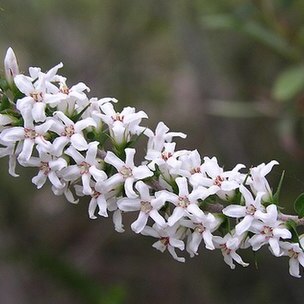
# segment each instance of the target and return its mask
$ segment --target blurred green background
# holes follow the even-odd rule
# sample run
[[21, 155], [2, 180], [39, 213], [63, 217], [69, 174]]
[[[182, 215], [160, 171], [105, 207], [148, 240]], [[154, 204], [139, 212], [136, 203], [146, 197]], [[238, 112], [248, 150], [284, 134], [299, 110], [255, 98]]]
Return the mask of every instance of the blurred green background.
[[[9, 46], [13, 47], [19, 60], [21, 70], [27, 72], [28, 66], [41, 66], [45, 71], [61, 61], [65, 64], [61, 74], [68, 76], [70, 86], [82, 80], [91, 88], [90, 96], [113, 96], [120, 100], [120, 107], [128, 105], [145, 110], [150, 118], [147, 123], [152, 129], [161, 119], [173, 130], [182, 131], [188, 134], [188, 139], [178, 142], [179, 148], [198, 149], [202, 155], [217, 156], [221, 165], [230, 170], [238, 162], [250, 166], [276, 159], [281, 163], [270, 175], [273, 186], [278, 183], [282, 170], [287, 170], [282, 193], [282, 204], [287, 212], [292, 212], [292, 204], [299, 193], [304, 191], [304, 149], [303, 138], [304, 86], [304, 1], [296, 0], [225, 1], [221, 0], [89, 0], [1, 0], [0, 5], [0, 58]], [[88, 200], [82, 200], [79, 205], [71, 205], [62, 198], [54, 196], [48, 186], [39, 191], [30, 183], [35, 170], [18, 168], [19, 178], [10, 177], [7, 172], [7, 158], [1, 161], [0, 192], [0, 303], [74, 303], [209, 303], [303, 303], [303, 280], [290, 277], [288, 273], [288, 258], [273, 258], [266, 248], [257, 254], [258, 270], [252, 252], [243, 252], [244, 260], [252, 263], [246, 270], [240, 267], [233, 271], [224, 263], [220, 252], [208, 252], [202, 248], [199, 256], [180, 265], [167, 254], [162, 254], [150, 247], [154, 240], [133, 234], [129, 229], [122, 235], [115, 232], [110, 219], [89, 220], [87, 214]], [[125, 226], [129, 226], [134, 216], [125, 217]]]

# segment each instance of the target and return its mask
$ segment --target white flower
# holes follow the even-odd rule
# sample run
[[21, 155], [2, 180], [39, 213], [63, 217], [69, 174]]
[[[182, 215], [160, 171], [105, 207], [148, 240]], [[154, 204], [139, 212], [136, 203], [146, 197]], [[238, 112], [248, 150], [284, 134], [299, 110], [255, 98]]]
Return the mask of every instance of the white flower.
[[248, 266], [249, 264], [244, 262], [240, 256], [235, 251], [239, 248], [242, 241], [242, 237], [240, 236], [234, 236], [229, 233], [223, 237], [215, 236], [213, 237], [213, 241], [214, 243], [216, 248], [220, 248], [224, 258], [225, 263], [229, 265], [231, 269], [232, 269], [236, 268], [233, 262], [234, 261], [243, 266], [244, 267]]
[[149, 138], [148, 145], [148, 150], [162, 151], [163, 148], [165, 143], [169, 143], [171, 142], [173, 137], [177, 137], [186, 138], [186, 134], [179, 132], [169, 132], [169, 128], [162, 122], [159, 122], [154, 133], [150, 130], [147, 130], [146, 134]]
[[272, 191], [266, 178], [265, 177], [272, 169], [275, 164], [277, 166], [278, 162], [274, 160], [265, 165], [264, 163], [263, 163], [256, 167], [251, 168], [250, 171], [250, 176], [247, 181], [247, 184], [249, 184], [252, 190], [255, 194], [258, 192], [264, 192], [263, 200], [266, 201], [270, 199], [272, 195]]
[[5, 145], [9, 146], [16, 143], [22, 143], [22, 147], [18, 159], [23, 162], [29, 160], [32, 154], [35, 143], [39, 146], [42, 151], [47, 152], [51, 152], [53, 148], [51, 142], [47, 141], [45, 137], [47, 133], [53, 124], [53, 121], [49, 120], [39, 125], [35, 125], [30, 117], [29, 113], [30, 112], [26, 111], [24, 117], [24, 127], [16, 127], [8, 128], [2, 131], [0, 135], [0, 142]]
[[[104, 176], [103, 179], [100, 179], [96, 182], [91, 181], [91, 189], [92, 187], [91, 199], [89, 203], [88, 212], [90, 218], [95, 219], [97, 218], [95, 214], [96, 209], [98, 208], [98, 215], [105, 217], [108, 217], [108, 209], [113, 210], [111, 211], [118, 209], [116, 204], [114, 210], [111, 206], [112, 200], [116, 193], [112, 188], [107, 181], [106, 176]], [[84, 196], [83, 190], [83, 186], [75, 185], [76, 192], [78, 196]]]
[[143, 230], [147, 223], [149, 216], [161, 227], [165, 227], [166, 223], [163, 217], [159, 214], [158, 210], [165, 204], [159, 200], [155, 199], [155, 197], [150, 195], [150, 190], [148, 186], [142, 181], [138, 181], [135, 186], [135, 187], [139, 193], [139, 197], [134, 199], [126, 198], [122, 198], [118, 200], [117, 204], [119, 209], [125, 212], [134, 211], [139, 211], [139, 215], [135, 222], [132, 223], [131, 227], [134, 232], [139, 233]]
[[17, 156], [20, 152], [21, 146], [19, 145], [18, 144], [16, 148], [15, 145], [16, 144], [10, 144], [5, 147], [1, 148], [0, 149], [0, 158], [4, 157], [5, 156], [9, 156], [9, 174], [14, 177], [18, 177], [19, 175], [15, 173]]
[[260, 218], [256, 215], [256, 211], [259, 210], [264, 211], [265, 209], [261, 203], [261, 199], [265, 192], [258, 192], [256, 198], [254, 199], [251, 193], [241, 184], [239, 189], [244, 198], [245, 202], [245, 206], [235, 205], [233, 204], [228, 206], [222, 210], [223, 214], [230, 217], [237, 218], [243, 218], [235, 227], [236, 232], [237, 236], [242, 234], [249, 229], [254, 219]]
[[[280, 242], [280, 247], [282, 250], [282, 255], [287, 256], [289, 256], [289, 274], [293, 276], [299, 278], [301, 277], [299, 268], [300, 266], [304, 267], [304, 254], [303, 250], [298, 243]], [[300, 240], [301, 245], [303, 248], [304, 242], [303, 236]]]
[[[46, 120], [46, 116], [45, 112], [46, 104], [54, 104], [58, 103], [58, 99], [54, 91], [56, 90], [58, 93], [58, 90], [55, 86], [50, 84], [49, 79], [52, 78], [57, 71], [63, 64], [59, 64], [46, 74], [42, 73], [33, 73], [35, 77], [38, 74], [39, 78], [33, 83], [33, 78], [19, 74], [14, 79], [17, 88], [26, 96], [22, 98], [17, 100], [16, 106], [23, 116], [24, 111], [30, 110], [32, 115], [33, 120], [36, 122], [43, 122]], [[52, 88], [52, 94], [49, 94], [46, 90]]]
[[198, 248], [202, 240], [204, 240], [206, 248], [210, 250], [215, 249], [212, 239], [213, 239], [212, 231], [213, 232], [218, 228], [222, 221], [211, 213], [205, 214], [202, 212], [200, 216], [194, 215], [188, 215], [190, 220], [181, 220], [180, 224], [193, 230], [193, 232], [188, 235], [187, 250], [191, 257], [198, 254]]
[[200, 173], [202, 169], [201, 159], [200, 155], [197, 150], [194, 150], [184, 154], [178, 157], [178, 160], [180, 164], [179, 167], [172, 168], [170, 172], [177, 175], [182, 176], [189, 178], [194, 174], [196, 173]]
[[159, 227], [156, 223], [152, 227], [146, 226], [142, 232], [140, 232], [144, 235], [150, 236], [160, 239], [151, 246], [153, 247], [162, 252], [163, 252], [167, 249], [174, 259], [180, 262], [185, 262], [185, 258], [181, 257], [178, 257], [175, 251], [175, 247], [183, 251], [185, 247], [184, 242], [180, 239], [181, 235], [183, 232], [182, 230], [178, 230], [179, 226], [177, 225], [170, 227], [163, 228]]
[[172, 169], [176, 170], [176, 169], [180, 168], [182, 162], [176, 159], [181, 155], [188, 153], [188, 151], [184, 150], [179, 151], [175, 152], [176, 143], [165, 143], [162, 151], [155, 150], [151, 149], [148, 150], [146, 155], [145, 158], [146, 159], [150, 161], [148, 165], [148, 166], [151, 170], [155, 171], [156, 169], [155, 165], [159, 165], [158, 166], [162, 172], [168, 171], [170, 173]]
[[179, 193], [178, 195], [165, 190], [161, 191], [157, 199], [162, 201], [164, 204], [167, 200], [172, 203], [176, 206], [173, 211], [171, 215], [168, 219], [168, 225], [172, 226], [179, 220], [183, 217], [189, 214], [193, 214], [197, 216], [201, 216], [203, 212], [198, 205], [198, 199], [204, 200], [209, 196], [215, 193], [214, 188], [208, 188], [200, 187], [194, 190], [190, 194], [189, 192], [187, 179], [184, 177], [177, 177], [176, 180], [176, 184], [178, 185]]
[[6, 79], [10, 85], [13, 83], [13, 80], [15, 76], [19, 74], [19, 68], [15, 54], [12, 48], [10, 47], [9, 47], [6, 53], [4, 61], [4, 66]]
[[204, 161], [200, 168], [200, 172], [193, 174], [190, 178], [190, 183], [195, 187], [199, 186], [210, 187], [213, 185], [217, 186], [218, 189], [217, 194], [220, 198], [224, 199], [229, 199], [233, 197], [237, 188], [239, 188], [245, 177], [238, 171], [246, 166], [239, 164], [230, 171], [225, 171], [219, 166], [216, 158], [214, 157], [212, 158], [204, 157]]
[[68, 202], [75, 204], [77, 204], [79, 201], [79, 199], [75, 199], [73, 194], [69, 187], [69, 185], [70, 184], [66, 183], [63, 188], [57, 188], [53, 186], [52, 185], [52, 189], [53, 193], [57, 196], [64, 195]]
[[76, 163], [75, 165], [71, 165], [66, 168], [62, 170], [62, 177], [67, 181], [76, 181], [80, 177], [81, 177], [83, 188], [83, 194], [88, 195], [92, 195], [93, 191], [90, 185], [92, 175], [96, 181], [101, 180], [99, 179], [105, 180], [107, 177], [105, 172], [98, 169], [99, 165], [97, 158], [96, 160], [97, 151], [99, 143], [95, 141], [88, 144], [88, 149], [85, 157], [80, 153], [71, 145], [64, 153], [72, 157]]
[[145, 165], [141, 165], [137, 167], [134, 165], [134, 161], [135, 149], [127, 148], [125, 150], [126, 158], [125, 162], [124, 162], [112, 152], [108, 151], [104, 161], [110, 164], [115, 167], [118, 172], [109, 179], [109, 182], [113, 184], [113, 185], [117, 185], [124, 182], [124, 187], [127, 197], [131, 198], [135, 198], [138, 196], [133, 189], [133, 185], [135, 181], [144, 179], [153, 176], [153, 172], [149, 170], [149, 168]]
[[66, 83], [65, 79], [60, 79], [59, 86], [59, 91], [57, 95], [57, 102], [52, 105], [56, 105], [58, 110], [67, 114], [70, 115], [74, 114], [75, 110], [79, 111], [78, 112], [88, 105], [88, 98], [84, 91], [86, 91], [85, 90], [89, 92], [90, 90], [85, 84], [81, 82], [69, 88], [66, 84]]
[[115, 111], [112, 103], [106, 102], [100, 106], [100, 108], [104, 114], [100, 113], [95, 113], [95, 115], [101, 118], [109, 127], [109, 131], [111, 136], [115, 142], [119, 144], [123, 142], [129, 142], [131, 135], [137, 134], [138, 135], [143, 132], [145, 128], [139, 126], [139, 124], [143, 118], [147, 118], [147, 114], [143, 111], [135, 112], [135, 108], [129, 107], [125, 107], [120, 113]]
[[256, 211], [256, 216], [260, 219], [253, 221], [249, 230], [255, 234], [248, 241], [254, 251], [256, 251], [261, 248], [264, 244], [269, 244], [272, 251], [275, 256], [279, 256], [281, 255], [279, 243], [280, 238], [287, 239], [291, 238], [291, 234], [289, 230], [285, 228], [282, 222], [278, 220], [278, 213], [276, 205], [272, 204], [267, 207], [265, 213], [260, 210]]
[[54, 143], [53, 141], [54, 153], [57, 157], [58, 156], [62, 155], [64, 147], [69, 143], [75, 148], [80, 151], [88, 150], [88, 144], [83, 134], [83, 130], [89, 127], [96, 127], [96, 122], [90, 117], [80, 120], [75, 123], [70, 119], [66, 115], [60, 111], [54, 112], [54, 117], [60, 120], [53, 124], [51, 130], [61, 136], [55, 138]]
[[65, 184], [61, 181], [59, 177], [60, 173], [59, 173], [63, 168], [67, 167], [67, 163], [65, 159], [61, 158], [56, 158], [47, 153], [39, 150], [39, 157], [32, 157], [25, 162], [21, 162], [22, 165], [27, 166], [34, 167], [38, 167], [39, 171], [37, 176], [33, 177], [32, 181], [37, 187], [38, 190], [43, 186], [48, 178], [54, 187], [60, 189], [64, 188]]

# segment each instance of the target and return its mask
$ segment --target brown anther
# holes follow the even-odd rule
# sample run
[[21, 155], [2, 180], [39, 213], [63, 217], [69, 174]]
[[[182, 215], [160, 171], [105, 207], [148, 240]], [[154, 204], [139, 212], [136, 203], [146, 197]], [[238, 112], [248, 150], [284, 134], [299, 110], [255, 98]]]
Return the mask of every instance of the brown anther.
[[172, 158], [172, 153], [164, 151], [161, 155], [163, 160], [167, 161], [171, 156]]
[[224, 178], [220, 176], [217, 176], [214, 181], [214, 185], [215, 185], [220, 187], [221, 185], [224, 180]]
[[64, 94], [68, 95], [70, 91], [68, 87], [66, 85], [62, 85], [60, 88], [60, 92]]
[[89, 164], [85, 162], [81, 162], [79, 165], [80, 169], [80, 173], [81, 175], [86, 174], [90, 173], [89, 172], [90, 164]]
[[48, 174], [51, 170], [49, 166], [49, 164], [50, 163], [46, 162], [41, 161], [41, 164], [39, 168], [42, 172], [43, 170], [44, 175], [48, 175]]
[[221, 251], [228, 255], [231, 253], [231, 249], [227, 248], [226, 242], [225, 244], [222, 244], [220, 245]]
[[141, 201], [141, 211], [147, 214], [154, 208], [152, 207], [150, 202], [148, 201]]
[[288, 251], [288, 255], [290, 258], [294, 258], [297, 259], [299, 254], [300, 253], [293, 251], [295, 250], [289, 249]]
[[250, 215], [254, 215], [256, 211], [256, 207], [251, 204], [251, 205], [246, 207], [246, 214]]
[[34, 139], [36, 138], [38, 134], [37, 134], [35, 130], [27, 128], [24, 128], [24, 136], [25, 138]]
[[94, 190], [91, 196], [93, 196], [91, 197], [97, 199], [100, 195], [101, 193], [95, 190]]
[[191, 176], [192, 175], [196, 173], [200, 173], [201, 171], [200, 167], [195, 168], [191, 169], [190, 174], [191, 172]]
[[121, 113], [116, 113], [116, 114], [111, 116], [112, 120], [114, 121], [118, 121], [123, 122], [124, 118], [124, 115], [119, 114]]
[[129, 168], [125, 166], [124, 165], [120, 171], [119, 171], [121, 175], [122, 173], [123, 178], [125, 178], [125, 179], [132, 176], [132, 170]]
[[264, 226], [262, 231], [261, 234], [263, 234], [267, 237], [272, 237], [273, 235], [273, 228], [268, 226]]
[[197, 224], [196, 228], [195, 226], [195, 231], [201, 234], [205, 231], [205, 227], [201, 224]]
[[186, 197], [180, 197], [179, 196], [178, 201], [179, 199], [178, 206], [183, 208], [187, 208], [190, 203], [188, 198]]
[[160, 242], [164, 244], [166, 247], [169, 243], [169, 237], [161, 237], [160, 240]]
[[70, 125], [65, 127], [65, 131], [61, 133], [61, 136], [66, 136], [70, 138], [74, 133], [75, 135], [75, 130], [73, 125]]
[[40, 102], [44, 99], [43, 98], [42, 92], [34, 91], [31, 93], [30, 92], [30, 96], [34, 99], [35, 102]]

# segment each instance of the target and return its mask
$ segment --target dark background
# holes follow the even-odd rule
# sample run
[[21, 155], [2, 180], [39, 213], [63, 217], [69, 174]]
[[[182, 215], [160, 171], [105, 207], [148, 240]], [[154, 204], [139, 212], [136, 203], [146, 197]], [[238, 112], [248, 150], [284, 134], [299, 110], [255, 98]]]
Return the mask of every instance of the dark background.
[[[65, 67], [59, 73], [68, 76], [69, 86], [83, 80], [91, 89], [89, 96], [113, 96], [119, 100], [118, 108], [128, 105], [144, 111], [149, 115], [148, 126], [153, 129], [159, 121], [164, 121], [171, 129], [188, 133], [188, 139], [178, 142], [179, 149], [198, 149], [202, 155], [216, 156], [226, 170], [242, 162], [248, 167], [275, 159], [281, 162], [268, 177], [275, 188], [282, 172], [286, 170], [281, 202], [286, 212], [293, 212], [292, 203], [304, 189], [303, 156], [304, 60], [304, 2], [288, 0], [256, 1], [162, 0], [65, 0], [1, 0], [0, 5], [0, 57], [4, 57], [7, 47], [12, 46], [18, 58], [21, 70], [26, 73], [29, 66], [40, 66], [45, 71], [62, 61]], [[88, 201], [84, 199], [77, 205], [71, 205], [62, 198], [54, 196], [48, 186], [38, 192], [30, 181], [36, 170], [18, 168], [20, 178], [12, 178], [7, 172], [7, 158], [1, 161], [0, 192], [0, 303], [10, 304], [21, 303], [188, 303], [303, 303], [303, 279], [293, 279], [288, 273], [288, 258], [274, 258], [265, 247], [255, 256], [249, 250], [241, 253], [245, 261], [251, 262], [248, 268], [238, 267], [233, 271], [225, 264], [219, 251], [210, 252], [201, 248], [200, 255], [181, 264], [175, 261], [166, 253], [162, 254], [151, 247], [154, 240], [133, 234], [128, 227], [133, 219], [133, 215], [124, 218], [126, 233], [117, 234], [110, 219], [89, 220], [87, 214]]]

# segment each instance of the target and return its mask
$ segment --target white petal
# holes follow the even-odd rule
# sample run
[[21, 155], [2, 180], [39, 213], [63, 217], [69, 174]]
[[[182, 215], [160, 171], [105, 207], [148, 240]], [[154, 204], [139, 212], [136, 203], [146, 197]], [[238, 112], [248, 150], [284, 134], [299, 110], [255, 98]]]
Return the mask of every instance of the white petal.
[[89, 174], [82, 174], [81, 176], [83, 188], [83, 193], [86, 195], [91, 195], [93, 192], [92, 187], [91, 189], [90, 183], [91, 179]]
[[176, 182], [178, 186], [179, 190], [179, 196], [187, 196], [189, 195], [187, 179], [184, 177], [178, 177], [177, 179], [176, 177]]
[[131, 198], [135, 198], [139, 196], [135, 193], [135, 192], [133, 188], [134, 178], [132, 177], [128, 177], [125, 181], [124, 187], [127, 197]]
[[122, 198], [123, 199], [119, 199], [117, 203], [119, 209], [126, 212], [135, 211], [141, 210], [140, 209], [141, 204], [140, 203], [140, 199]]
[[237, 205], [230, 205], [226, 207], [221, 211], [225, 214], [225, 215], [230, 217], [237, 218], [244, 217], [246, 214], [246, 207]]
[[238, 235], [240, 235], [247, 231], [250, 227], [254, 218], [254, 217], [250, 215], [246, 215], [243, 220], [238, 223], [235, 228], [237, 236]]
[[71, 143], [76, 149], [80, 151], [84, 151], [84, 150], [88, 149], [88, 144], [85, 139], [83, 135], [79, 134], [73, 134], [70, 139], [71, 141]]
[[113, 166], [119, 171], [121, 170], [124, 165], [125, 167], [125, 163], [112, 152], [110, 151], [108, 151], [106, 156], [104, 160], [106, 162], [112, 165]]
[[100, 194], [97, 199], [97, 203], [99, 208], [98, 214], [105, 217], [108, 217], [107, 208], [107, 202], [104, 195]]
[[172, 226], [180, 219], [185, 215], [185, 209], [181, 207], [175, 207], [175, 209], [174, 209], [172, 214], [168, 219], [168, 225], [171, 226]]
[[148, 167], [146, 165], [142, 165], [137, 167], [136, 167], [132, 169], [133, 176], [138, 180], [138, 179], [142, 179], [153, 176], [154, 175], [152, 171], [150, 171]]
[[92, 198], [90, 201], [88, 209], [88, 213], [90, 218], [92, 219], [96, 219], [97, 218], [94, 213], [95, 213], [95, 212], [97, 205], [97, 200], [96, 198]]
[[87, 117], [89, 118], [86, 118], [82, 120], [76, 122], [74, 128], [75, 126], [75, 132], [78, 133], [82, 131], [84, 129], [90, 126], [94, 126], [96, 129], [97, 125], [93, 118]]
[[45, 107], [46, 107], [45, 103], [41, 102], [35, 102], [32, 109], [32, 115], [35, 122], [44, 122], [46, 120]]
[[38, 175], [32, 178], [32, 182], [37, 186], [37, 189], [39, 189], [45, 184], [47, 177], [42, 171], [39, 171]]
[[153, 210], [150, 211], [149, 215], [160, 227], [165, 228], [167, 224], [166, 223], [164, 219], [159, 213], [158, 211], [153, 209]]
[[14, 79], [14, 81], [17, 87], [20, 91], [26, 95], [28, 95], [35, 90], [34, 89], [31, 79], [29, 77], [19, 74]]
[[212, 234], [211, 234], [210, 230], [205, 230], [202, 234], [205, 244], [205, 247], [210, 250], [214, 250], [215, 248], [212, 240], [213, 238]]
[[50, 173], [49, 171], [48, 177], [50, 181], [53, 185], [54, 187], [59, 188], [64, 188], [64, 185], [59, 179], [55, 172], [51, 171]]
[[135, 233], [139, 233], [143, 230], [147, 223], [148, 217], [148, 215], [147, 214], [143, 212], [139, 212], [138, 219], [131, 224], [131, 228]]
[[124, 230], [122, 222], [122, 217], [121, 212], [118, 208], [113, 214], [113, 220], [114, 226], [116, 231], [121, 233], [125, 231]]

